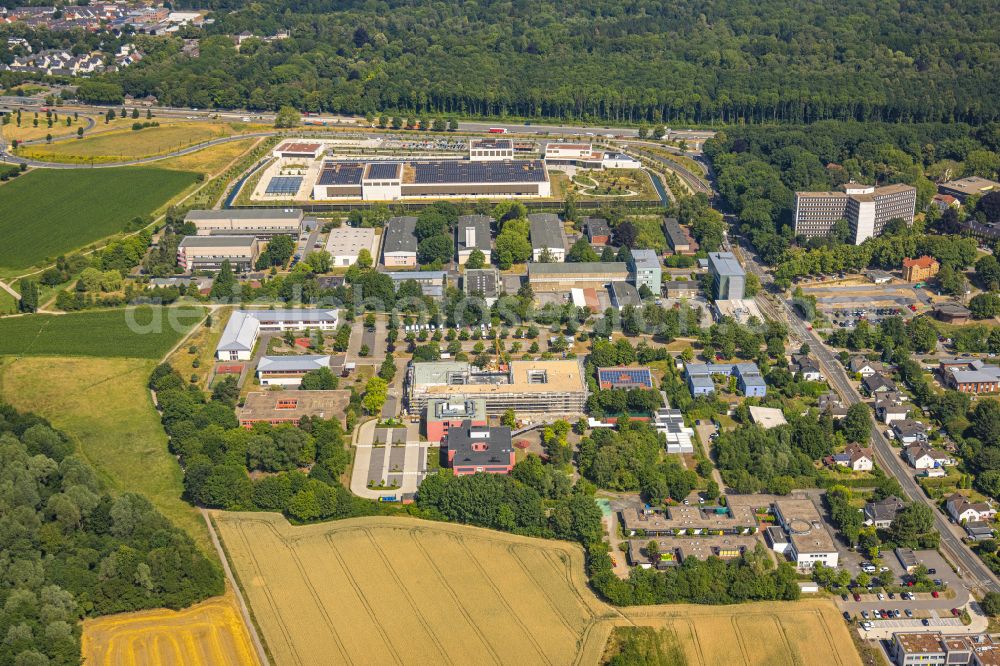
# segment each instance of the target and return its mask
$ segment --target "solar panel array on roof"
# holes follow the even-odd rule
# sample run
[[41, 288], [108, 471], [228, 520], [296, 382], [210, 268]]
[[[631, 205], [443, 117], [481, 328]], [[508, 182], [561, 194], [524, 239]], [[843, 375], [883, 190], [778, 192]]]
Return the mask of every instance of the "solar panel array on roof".
[[544, 182], [546, 178], [544, 164], [539, 160], [499, 161], [474, 161], [443, 160], [426, 162], [412, 162], [415, 184], [487, 183]]
[[361, 163], [349, 163], [329, 162], [324, 164], [317, 182], [318, 185], [355, 185], [360, 183], [365, 165]]
[[303, 177], [297, 176], [276, 176], [271, 178], [265, 190], [265, 194], [270, 195], [293, 195], [297, 193], [303, 180]]
[[377, 179], [395, 179], [399, 177], [400, 164], [396, 163], [372, 163], [369, 167], [367, 176], [366, 178], [370, 180]]
[[614, 368], [602, 368], [598, 370], [599, 376], [599, 383], [602, 388], [636, 388], [640, 387], [647, 388], [653, 388], [653, 381], [649, 368], [638, 368], [616, 367]]

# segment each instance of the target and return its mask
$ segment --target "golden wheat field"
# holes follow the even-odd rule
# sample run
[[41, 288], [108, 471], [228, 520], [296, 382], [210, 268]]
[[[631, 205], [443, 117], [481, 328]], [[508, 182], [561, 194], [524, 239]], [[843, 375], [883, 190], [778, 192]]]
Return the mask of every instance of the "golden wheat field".
[[690, 664], [822, 664], [852, 666], [860, 663], [846, 628], [832, 604], [824, 601], [754, 604], [727, 607], [661, 606], [616, 609], [598, 600], [585, 585], [583, 551], [574, 544], [521, 537], [472, 527], [402, 518], [365, 518], [294, 528], [277, 514], [216, 513], [214, 518], [231, 562], [275, 665], [289, 664], [598, 664], [613, 626], [637, 625], [672, 628]]
[[108, 616], [84, 621], [82, 639], [82, 655], [86, 666], [255, 666], [260, 664], [246, 628], [235, 605], [233, 595], [230, 591], [225, 596], [213, 598], [178, 612], [164, 609]]

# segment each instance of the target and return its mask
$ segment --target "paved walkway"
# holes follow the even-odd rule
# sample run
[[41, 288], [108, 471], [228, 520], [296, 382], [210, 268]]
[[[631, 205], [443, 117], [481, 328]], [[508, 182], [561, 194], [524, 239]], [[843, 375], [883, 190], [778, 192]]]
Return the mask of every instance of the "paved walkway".
[[[408, 432], [405, 447], [374, 446], [374, 442], [377, 420], [373, 419], [360, 425], [356, 430], [353, 444], [355, 453], [350, 486], [351, 492], [360, 497], [376, 500], [385, 497], [398, 497], [415, 493], [427, 472], [426, 463], [428, 452], [433, 448], [430, 443], [419, 441], [417, 427], [407, 427]], [[385, 481], [391, 477], [400, 478], [399, 488], [381, 490], [368, 488], [369, 480]]]
[[1, 288], [12, 296], [16, 300], [21, 301], [21, 295], [6, 283], [0, 280], [0, 288]]

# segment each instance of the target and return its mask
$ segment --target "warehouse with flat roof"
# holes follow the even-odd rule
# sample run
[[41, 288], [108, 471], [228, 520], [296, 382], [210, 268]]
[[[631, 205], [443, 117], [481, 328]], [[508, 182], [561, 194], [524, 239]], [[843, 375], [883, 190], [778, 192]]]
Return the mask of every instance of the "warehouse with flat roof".
[[568, 263], [528, 263], [528, 281], [534, 292], [556, 292], [569, 291], [574, 288], [602, 287], [613, 282], [625, 282], [629, 276], [628, 266], [623, 262], [572, 262]]
[[218, 271], [224, 262], [228, 260], [234, 272], [246, 272], [254, 267], [260, 255], [260, 242], [254, 235], [243, 235], [241, 236], [187, 236], [180, 241], [177, 251], [177, 264], [186, 271]]
[[420, 198], [441, 198], [458, 197], [467, 198], [508, 196], [547, 197], [551, 194], [550, 182], [544, 162], [537, 160], [486, 159], [405, 160], [389, 162], [385, 161], [327, 161], [323, 163], [313, 189], [314, 200], [357, 199], [379, 201]]
[[298, 236], [303, 224], [304, 214], [301, 209], [292, 208], [282, 209], [233, 209], [211, 210], [190, 210], [183, 221], [195, 225], [197, 236], [222, 235], [230, 236], [237, 235], [252, 235], [263, 240], [279, 234]]
[[377, 237], [373, 228], [343, 226], [330, 230], [326, 243], [326, 251], [330, 253], [333, 266], [338, 267], [350, 266], [357, 262], [360, 251], [367, 250], [373, 262], [378, 255], [377, 248]]

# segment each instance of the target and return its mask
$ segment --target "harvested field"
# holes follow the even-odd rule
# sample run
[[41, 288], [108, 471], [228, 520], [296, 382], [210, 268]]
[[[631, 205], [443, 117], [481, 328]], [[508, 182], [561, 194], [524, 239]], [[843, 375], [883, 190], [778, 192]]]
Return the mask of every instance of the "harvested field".
[[[273, 660], [276, 664], [379, 663], [496, 663], [597, 664], [614, 626], [671, 627], [690, 664], [859, 664], [846, 628], [830, 602], [821, 601], [758, 604], [727, 607], [665, 606], [616, 609], [598, 600], [585, 585], [582, 549], [573, 544], [522, 537], [472, 527], [404, 518], [366, 518], [293, 528], [277, 514], [216, 513], [215, 520], [233, 566]], [[719, 636], [735, 636], [736, 640], [719, 640]]]
[[116, 615], [83, 621], [82, 654], [86, 664], [93, 666], [109, 666], [151, 664], [167, 666], [246, 666], [260, 664], [235, 604], [234, 595], [230, 592], [223, 596], [211, 599], [181, 611], [157, 610]]

